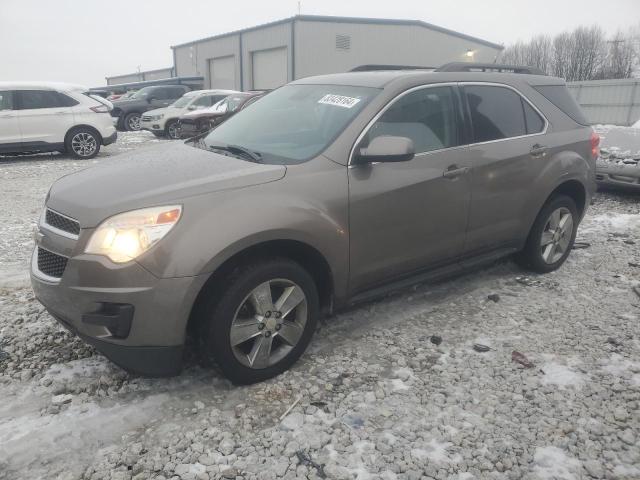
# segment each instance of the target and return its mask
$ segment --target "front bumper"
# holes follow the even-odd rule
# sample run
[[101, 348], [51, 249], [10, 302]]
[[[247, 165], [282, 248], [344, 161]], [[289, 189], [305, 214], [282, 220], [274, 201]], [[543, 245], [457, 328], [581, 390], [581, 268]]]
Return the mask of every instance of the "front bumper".
[[190, 138], [204, 132], [205, 130], [201, 128], [196, 122], [190, 121], [182, 121], [182, 119], [179, 123], [180, 138]]
[[[35, 296], [60, 323], [95, 347], [116, 364], [129, 371], [147, 376], [163, 376], [174, 375], [180, 372], [182, 355], [188, 319], [198, 293], [206, 280], [205, 276], [170, 278], [158, 278], [137, 263], [115, 264], [105, 257], [81, 253], [92, 231], [82, 230], [77, 240], [63, 236], [41, 224], [36, 240], [36, 246], [31, 264], [31, 280]], [[38, 269], [38, 248], [68, 258], [63, 272], [59, 278], [50, 277]]]
[[596, 169], [596, 184], [601, 188], [617, 189], [636, 192], [640, 192], [640, 164], [630, 164], [607, 162], [598, 162]]
[[153, 132], [164, 132], [164, 121], [162, 120], [155, 121], [151, 120], [147, 121], [148, 120], [141, 120], [140, 125], [141, 129]]

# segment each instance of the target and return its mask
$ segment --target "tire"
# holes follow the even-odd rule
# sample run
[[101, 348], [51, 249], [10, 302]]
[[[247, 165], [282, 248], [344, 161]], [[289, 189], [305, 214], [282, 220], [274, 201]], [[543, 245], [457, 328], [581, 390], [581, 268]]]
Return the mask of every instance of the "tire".
[[167, 122], [165, 126], [165, 134], [168, 139], [175, 140], [179, 140], [180, 138], [180, 131], [179, 127], [178, 122], [177, 120], [172, 120]]
[[164, 138], [166, 136], [164, 132], [156, 132], [154, 131], [150, 133], [153, 133], [156, 138]]
[[[315, 282], [306, 270], [293, 261], [281, 257], [239, 267], [228, 277], [224, 279], [222, 290], [211, 288], [212, 295], [202, 305], [197, 314], [199, 354], [205, 364], [217, 364], [223, 374], [235, 384], [249, 384], [262, 381], [280, 374], [296, 362], [306, 349], [316, 328], [319, 311], [319, 300]], [[294, 308], [284, 313], [288, 308], [295, 304]], [[273, 297], [269, 301], [266, 291]]]
[[[579, 221], [579, 217], [575, 202], [571, 197], [564, 195], [554, 195], [544, 205], [538, 215], [532, 227], [524, 248], [517, 256], [517, 260], [523, 267], [538, 273], [546, 273], [556, 270], [565, 262], [573, 247]], [[553, 222], [558, 224], [559, 228], [554, 228]]]
[[137, 112], [133, 112], [128, 114], [124, 117], [123, 126], [125, 131], [140, 131], [140, 124], [141, 114]]
[[95, 130], [85, 127], [76, 127], [69, 131], [65, 138], [65, 151], [73, 157], [83, 159], [89, 159], [93, 158], [99, 153], [102, 140]]

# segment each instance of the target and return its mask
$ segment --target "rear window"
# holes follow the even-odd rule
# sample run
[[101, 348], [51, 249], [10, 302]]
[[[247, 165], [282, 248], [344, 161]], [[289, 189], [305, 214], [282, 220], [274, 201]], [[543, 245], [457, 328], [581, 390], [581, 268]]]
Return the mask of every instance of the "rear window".
[[521, 98], [519, 94], [507, 88], [495, 86], [464, 86], [464, 90], [470, 111], [474, 135], [474, 143], [477, 143], [525, 135], [527, 131]]
[[536, 90], [577, 123], [583, 125], [590, 125], [580, 107], [568, 90], [565, 85], [540, 85], [532, 87]]

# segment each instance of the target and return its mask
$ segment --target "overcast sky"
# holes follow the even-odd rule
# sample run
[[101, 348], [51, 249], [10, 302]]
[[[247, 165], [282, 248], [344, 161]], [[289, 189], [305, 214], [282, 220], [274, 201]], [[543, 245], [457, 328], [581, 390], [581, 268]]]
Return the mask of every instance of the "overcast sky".
[[[105, 84], [104, 77], [136, 71], [172, 66], [171, 46], [192, 40], [291, 16], [298, 12], [298, 0], [253, 0], [249, 1], [191, 0], [174, 1], [162, 0], [0, 0], [0, 80], [44, 80], [61, 81], [97, 86]], [[640, 23], [640, 0], [392, 0], [303, 0], [300, 7], [303, 14], [371, 17], [421, 20], [497, 43], [506, 44], [541, 33], [553, 34], [582, 25], [598, 24], [611, 33]]]

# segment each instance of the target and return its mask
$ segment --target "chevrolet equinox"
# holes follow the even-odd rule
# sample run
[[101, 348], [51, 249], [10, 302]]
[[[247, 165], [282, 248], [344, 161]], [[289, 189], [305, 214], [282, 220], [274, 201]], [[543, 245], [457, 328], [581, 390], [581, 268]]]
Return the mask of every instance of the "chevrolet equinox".
[[547, 273], [561, 266], [571, 251], [578, 225], [593, 195], [598, 140], [562, 81], [527, 68], [477, 67], [450, 64], [435, 70], [362, 71], [303, 78], [277, 89], [204, 136], [189, 141], [145, 149], [58, 179], [49, 190], [37, 232], [31, 270], [34, 293], [54, 318], [125, 369], [149, 376], [178, 374], [187, 333], [193, 336], [203, 361], [215, 363], [231, 381], [241, 384], [264, 380], [289, 368], [308, 346], [320, 315], [416, 283], [431, 280], [514, 253], [525, 269]]

